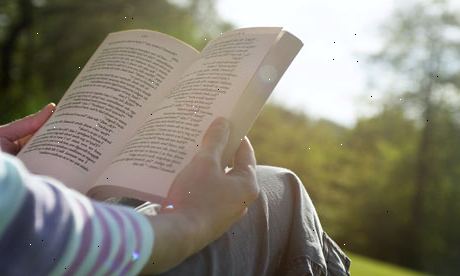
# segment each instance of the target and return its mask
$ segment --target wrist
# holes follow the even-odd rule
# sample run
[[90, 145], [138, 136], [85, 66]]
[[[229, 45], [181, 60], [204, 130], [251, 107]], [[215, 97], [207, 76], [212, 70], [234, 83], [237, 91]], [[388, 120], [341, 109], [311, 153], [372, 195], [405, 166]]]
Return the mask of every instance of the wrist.
[[167, 215], [174, 216], [178, 230], [183, 233], [184, 241], [186, 243], [183, 250], [186, 250], [187, 254], [187, 257], [197, 252], [202, 248], [208, 244], [206, 238], [209, 238], [208, 231], [204, 214], [192, 208], [185, 209], [178, 209]]
[[184, 214], [178, 213], [168, 213], [166, 214], [159, 214], [155, 216], [147, 216], [153, 228], [155, 237], [153, 251], [150, 261], [145, 267], [143, 273], [159, 273], [167, 271], [180, 263], [195, 252], [196, 252], [196, 246], [194, 236], [195, 234], [193, 225], [190, 225], [189, 219]]
[[176, 234], [179, 238], [178, 241], [182, 244], [181, 248], [183, 256], [185, 255], [184, 259], [193, 254], [197, 252], [201, 248], [199, 244], [199, 240], [201, 240], [201, 236], [202, 230], [201, 223], [199, 223], [198, 218], [190, 212], [177, 211], [166, 215], [170, 216], [173, 221], [174, 225], [172, 226], [176, 228]]

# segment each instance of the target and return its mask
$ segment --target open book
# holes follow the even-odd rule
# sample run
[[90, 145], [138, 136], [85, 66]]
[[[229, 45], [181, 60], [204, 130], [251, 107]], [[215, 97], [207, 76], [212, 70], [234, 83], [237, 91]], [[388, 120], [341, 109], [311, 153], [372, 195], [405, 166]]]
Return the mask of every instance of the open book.
[[263, 27], [239, 29], [225, 33], [209, 43], [201, 53], [183, 42], [162, 33], [145, 30], [130, 30], [109, 34], [78, 75], [60, 101], [52, 117], [32, 138], [18, 155], [30, 171], [59, 179], [68, 186], [94, 198], [102, 200], [112, 197], [128, 197], [158, 203], [165, 197], [177, 173], [191, 161], [207, 128], [216, 117], [223, 116], [231, 121], [231, 135], [224, 156], [226, 164], [231, 165], [233, 155], [278, 81], [302, 46], [302, 42], [294, 36], [280, 28]]

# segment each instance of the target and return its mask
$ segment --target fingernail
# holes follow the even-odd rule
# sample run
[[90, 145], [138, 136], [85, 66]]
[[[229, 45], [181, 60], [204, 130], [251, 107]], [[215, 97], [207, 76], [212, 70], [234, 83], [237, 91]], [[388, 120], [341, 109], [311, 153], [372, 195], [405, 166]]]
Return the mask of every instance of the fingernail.
[[220, 127], [224, 129], [228, 129], [229, 127], [229, 123], [227, 119], [223, 117], [220, 117], [216, 119], [216, 124]]
[[46, 104], [41, 110], [44, 110], [50, 107], [54, 110], [54, 109], [56, 105], [55, 104], [51, 102], [51, 103]]

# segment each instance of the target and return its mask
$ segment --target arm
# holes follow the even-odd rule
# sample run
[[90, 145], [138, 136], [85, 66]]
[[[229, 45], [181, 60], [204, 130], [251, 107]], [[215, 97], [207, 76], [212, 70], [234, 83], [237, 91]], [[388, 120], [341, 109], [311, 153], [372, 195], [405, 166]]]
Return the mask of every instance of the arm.
[[94, 275], [98, 273], [108, 274], [137, 275], [147, 261], [153, 246], [153, 232], [149, 221], [142, 215], [129, 208], [95, 202], [80, 194], [65, 187], [53, 179], [29, 174], [16, 158], [0, 153], [0, 208], [2, 216], [0, 223], [0, 275], [48, 275], [65, 274]]
[[[18, 274], [22, 275], [74, 274], [92, 275], [96, 273], [134, 275], [144, 266], [151, 253], [154, 235], [150, 222], [142, 215], [129, 208], [96, 202], [70, 189], [53, 179], [30, 174], [16, 158], [3, 154], [0, 150], [0, 211], [2, 215], [0, 221], [0, 275]], [[36, 131], [44, 124], [54, 111], [55, 104], [48, 104], [40, 112], [0, 127], [0, 137], [1, 147], [11, 154], [16, 154], [32, 135]]]

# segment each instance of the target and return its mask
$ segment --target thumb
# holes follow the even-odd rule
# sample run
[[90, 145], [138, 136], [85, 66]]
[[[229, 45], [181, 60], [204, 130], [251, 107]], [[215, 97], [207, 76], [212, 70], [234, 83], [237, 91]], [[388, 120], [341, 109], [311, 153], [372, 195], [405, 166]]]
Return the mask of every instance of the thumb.
[[1, 136], [11, 141], [15, 141], [34, 133], [36, 131], [45, 123], [55, 110], [55, 103], [50, 103], [45, 106], [42, 110], [32, 115], [23, 118], [0, 127], [0, 136]]
[[200, 150], [202, 152], [204, 152], [216, 157], [221, 157], [226, 146], [227, 145], [230, 133], [230, 128], [228, 120], [222, 117], [219, 117], [212, 122], [205, 134], [202, 140], [202, 144]]
[[256, 165], [256, 160], [253, 147], [252, 146], [248, 138], [245, 136], [242, 140], [240, 145], [235, 155], [233, 164], [233, 168], [237, 170], [247, 170], [249, 165], [250, 166], [255, 167]]

